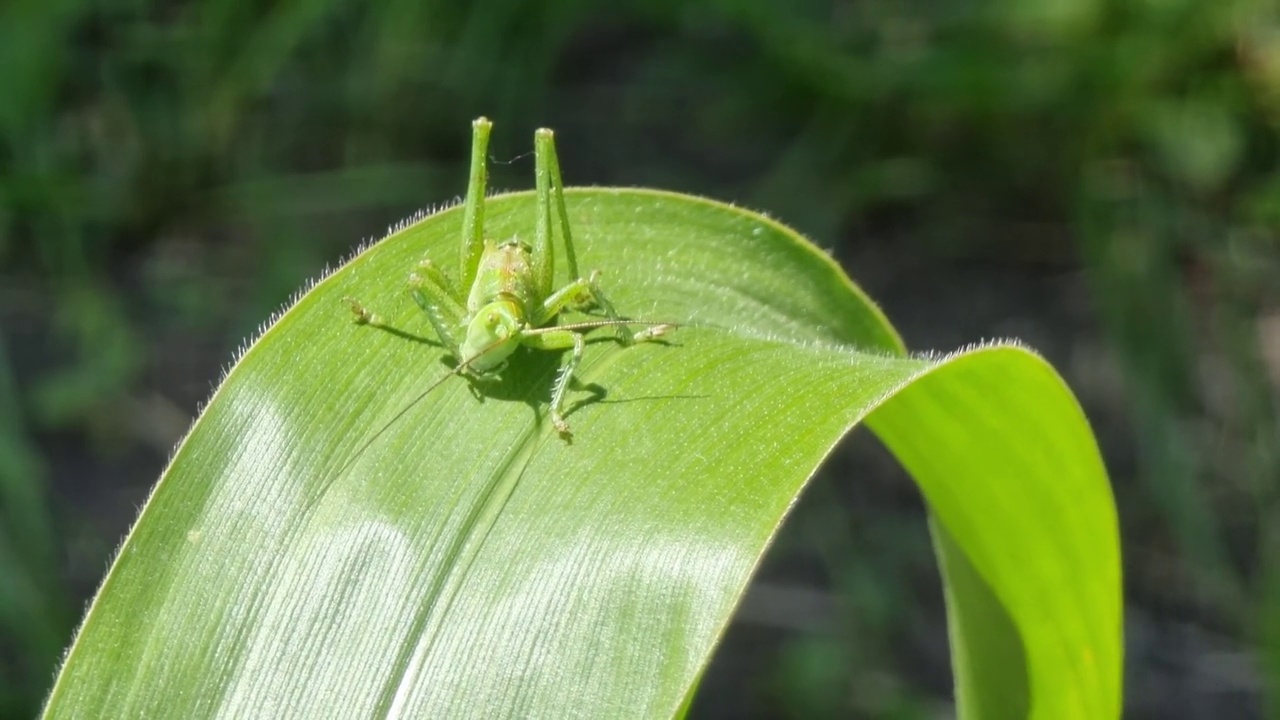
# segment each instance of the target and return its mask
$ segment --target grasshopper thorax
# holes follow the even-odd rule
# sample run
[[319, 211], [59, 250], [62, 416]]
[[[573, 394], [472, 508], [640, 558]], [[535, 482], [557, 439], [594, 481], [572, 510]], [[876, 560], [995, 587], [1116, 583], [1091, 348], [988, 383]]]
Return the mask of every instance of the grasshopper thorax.
[[521, 304], [526, 316], [532, 312], [532, 306], [539, 294], [533, 276], [530, 246], [513, 238], [499, 243], [486, 240], [475, 280], [470, 290], [468, 301], [468, 309], [473, 315], [489, 304], [502, 299], [509, 299]]
[[482, 375], [500, 367], [520, 344], [522, 330], [525, 323], [525, 315], [522, 305], [510, 296], [501, 296], [483, 307], [475, 314], [467, 328], [465, 339], [459, 351], [460, 359], [470, 359], [468, 369], [475, 374]]

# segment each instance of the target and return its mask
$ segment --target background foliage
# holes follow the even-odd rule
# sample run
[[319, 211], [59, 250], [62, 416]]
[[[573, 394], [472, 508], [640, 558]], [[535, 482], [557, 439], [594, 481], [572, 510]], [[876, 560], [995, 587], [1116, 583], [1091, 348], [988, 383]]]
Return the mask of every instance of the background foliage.
[[[555, 126], [569, 183], [646, 185], [706, 194], [767, 210], [833, 249], [917, 349], [951, 347], [981, 337], [1019, 335], [1047, 353], [1083, 397], [1107, 454], [1125, 531], [1129, 613], [1129, 712], [1135, 717], [1261, 716], [1280, 712], [1275, 680], [1280, 672], [1280, 427], [1276, 401], [1280, 380], [1280, 176], [1276, 171], [1280, 89], [1280, 13], [1266, 0], [956, 0], [933, 2], [721, 0], [707, 3], [480, 0], [476, 2], [289, 0], [280, 3], [14, 0], [0, 11], [0, 508], [0, 716], [24, 716], [38, 704], [81, 607], [164, 459], [238, 341], [308, 277], [409, 211], [462, 192], [468, 120], [483, 113], [501, 123], [492, 154], [496, 187], [529, 186], [528, 132], [541, 125]], [[833, 458], [769, 559], [700, 695], [695, 714], [926, 716], [949, 694], [941, 602], [918, 499], [886, 455], [863, 437]]]

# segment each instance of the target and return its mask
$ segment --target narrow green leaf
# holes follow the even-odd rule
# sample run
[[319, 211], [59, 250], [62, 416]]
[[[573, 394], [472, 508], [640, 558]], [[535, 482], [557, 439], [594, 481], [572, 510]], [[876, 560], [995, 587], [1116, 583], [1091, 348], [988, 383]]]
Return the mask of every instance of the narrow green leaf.
[[[962, 714], [968, 717], [1117, 717], [1120, 703], [1120, 595], [1117, 529], [1110, 491], [1087, 425], [1068, 390], [1044, 362], [1019, 347], [997, 346], [949, 357], [908, 358], [883, 317], [831, 260], [791, 231], [758, 215], [696, 198], [646, 190], [571, 190], [568, 206], [583, 270], [600, 268], [609, 297], [628, 316], [681, 323], [668, 342], [621, 348], [603, 332], [588, 348], [568, 416], [576, 439], [560, 441], [545, 416], [557, 355], [520, 351], [500, 383], [477, 393], [455, 376], [418, 402], [423, 390], [449, 370], [423, 319], [403, 291], [406, 274], [421, 257], [456, 258], [462, 213], [452, 209], [405, 227], [321, 282], [269, 328], [231, 371], [165, 472], [91, 608], [47, 706], [48, 717], [672, 717], [685, 705], [763, 552], [809, 477], [838, 440], [864, 416], [919, 481], [938, 518]], [[533, 235], [532, 194], [491, 197], [485, 219], [491, 236]], [[404, 333], [354, 325], [341, 297], [358, 296]]]

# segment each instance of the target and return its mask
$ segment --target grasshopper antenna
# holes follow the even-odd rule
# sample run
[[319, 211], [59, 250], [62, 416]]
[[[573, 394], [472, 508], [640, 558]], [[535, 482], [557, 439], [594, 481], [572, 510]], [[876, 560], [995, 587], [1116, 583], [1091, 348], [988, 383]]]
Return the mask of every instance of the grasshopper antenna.
[[482, 349], [456, 366], [433, 382], [416, 397], [397, 413], [380, 429], [359, 446], [355, 452], [338, 470], [332, 477], [336, 479], [344, 474], [364, 453], [368, 448], [405, 415], [420, 402], [449, 379], [466, 371], [474, 362], [506, 340], [500, 339]]

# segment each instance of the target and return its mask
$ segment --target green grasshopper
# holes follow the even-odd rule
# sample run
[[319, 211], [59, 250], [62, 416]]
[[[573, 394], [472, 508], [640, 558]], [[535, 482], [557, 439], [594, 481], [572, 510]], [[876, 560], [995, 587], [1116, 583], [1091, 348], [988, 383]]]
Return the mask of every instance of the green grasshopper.
[[[674, 324], [622, 319], [599, 288], [599, 270], [584, 279], [578, 272], [552, 130], [540, 129], [535, 132], [537, 223], [532, 247], [515, 238], [499, 242], [483, 238], [484, 199], [487, 179], [487, 148], [492, 123], [483, 117], [474, 121], [468, 189], [464, 207], [458, 286], [454, 285], [442, 270], [428, 258], [420, 261], [409, 279], [409, 293], [426, 314], [440, 340], [459, 362], [451, 374], [464, 374], [477, 381], [496, 377], [519, 346], [552, 351], [571, 349], [572, 354], [557, 377], [552, 390], [549, 414], [556, 430], [566, 441], [573, 437], [563, 415], [566, 392], [584, 353], [586, 332], [606, 326], [617, 327], [618, 339], [626, 345], [660, 338], [675, 328]], [[572, 281], [557, 290], [553, 286], [555, 260], [552, 239], [552, 202], [554, 198]], [[582, 311], [600, 309], [608, 319], [556, 325], [560, 312], [569, 310]], [[360, 324], [382, 325], [382, 320], [353, 298], [346, 298]], [[648, 325], [645, 329], [631, 334], [626, 325]]]

